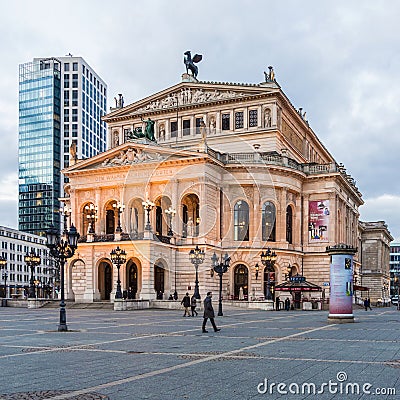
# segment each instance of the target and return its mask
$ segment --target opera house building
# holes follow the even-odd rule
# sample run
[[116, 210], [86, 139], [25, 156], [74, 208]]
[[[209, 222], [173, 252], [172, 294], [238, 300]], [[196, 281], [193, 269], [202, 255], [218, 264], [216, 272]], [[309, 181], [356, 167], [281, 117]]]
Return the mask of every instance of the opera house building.
[[[72, 154], [70, 165], [63, 172], [69, 180], [65, 188], [67, 196], [63, 201], [71, 211], [70, 223], [74, 224], [81, 236], [77, 251], [66, 267], [66, 297], [77, 302], [114, 301], [119, 276], [123, 296], [130, 299], [171, 299], [175, 292], [180, 300], [186, 292], [194, 293], [196, 282], [202, 299], [209, 290], [219, 292], [219, 276], [213, 270], [213, 264], [223, 263], [228, 259], [229, 267], [222, 277], [222, 292], [224, 299], [258, 301], [279, 296], [278, 288], [295, 276], [302, 277], [329, 298], [329, 257], [325, 248], [341, 243], [357, 248], [359, 207], [364, 202], [355, 182], [342, 165], [336, 161], [311, 128], [302, 110], [294, 107], [275, 79], [271, 68], [263, 82], [256, 84], [229, 83], [198, 81], [189, 74], [183, 74], [180, 83], [128, 105], [124, 105], [122, 95], [104, 119], [108, 127], [108, 150], [91, 158], [79, 160]], [[111, 252], [117, 248], [126, 254], [122, 264], [112, 263]], [[261, 255], [266, 253], [275, 255], [266, 261]], [[356, 253], [355, 268], [360, 267]], [[311, 296], [308, 291], [299, 296]]]

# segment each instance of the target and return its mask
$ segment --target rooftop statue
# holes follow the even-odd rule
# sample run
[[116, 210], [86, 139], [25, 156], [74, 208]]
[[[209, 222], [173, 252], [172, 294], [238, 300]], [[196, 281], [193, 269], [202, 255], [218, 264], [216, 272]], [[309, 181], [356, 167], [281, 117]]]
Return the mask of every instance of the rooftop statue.
[[188, 73], [190, 69], [193, 77], [197, 79], [198, 69], [198, 67], [194, 64], [200, 62], [202, 59], [202, 55], [196, 54], [195, 55], [192, 60], [191, 51], [186, 51], [184, 54], [184, 63], [186, 67], [186, 73]]

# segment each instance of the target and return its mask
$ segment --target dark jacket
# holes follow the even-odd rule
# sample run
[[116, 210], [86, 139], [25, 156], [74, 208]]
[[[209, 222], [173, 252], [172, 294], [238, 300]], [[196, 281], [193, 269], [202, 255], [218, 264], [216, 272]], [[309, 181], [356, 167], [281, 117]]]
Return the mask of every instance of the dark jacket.
[[184, 296], [181, 302], [181, 305], [182, 303], [184, 307], [190, 307], [191, 302], [190, 301], [190, 297], [188, 296]]
[[191, 307], [196, 307], [196, 299], [194, 295], [191, 297]]
[[212, 301], [211, 297], [207, 296], [204, 301], [204, 318], [213, 318], [215, 317], [214, 310], [212, 305]]

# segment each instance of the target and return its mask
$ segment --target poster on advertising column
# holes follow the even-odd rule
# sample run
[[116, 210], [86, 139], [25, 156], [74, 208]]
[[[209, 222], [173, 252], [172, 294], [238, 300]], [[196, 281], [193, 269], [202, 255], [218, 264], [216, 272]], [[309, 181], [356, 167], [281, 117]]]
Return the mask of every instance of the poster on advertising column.
[[309, 242], [324, 242], [329, 241], [328, 233], [329, 229], [329, 219], [330, 213], [329, 204], [329, 200], [320, 200], [316, 201], [309, 201], [309, 219], [308, 224], [309, 238]]

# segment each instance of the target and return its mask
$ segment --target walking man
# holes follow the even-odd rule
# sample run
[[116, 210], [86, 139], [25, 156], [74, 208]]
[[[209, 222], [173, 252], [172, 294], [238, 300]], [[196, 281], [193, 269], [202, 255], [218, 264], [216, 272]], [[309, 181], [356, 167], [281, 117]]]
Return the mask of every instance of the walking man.
[[186, 294], [183, 298], [181, 302], [182, 305], [184, 306], [185, 310], [183, 317], [187, 316], [190, 317], [190, 313], [189, 309], [191, 305], [190, 296], [189, 298], [189, 293], [186, 293]]
[[221, 331], [220, 330], [220, 329], [216, 327], [216, 325], [214, 319], [215, 316], [214, 311], [212, 304], [212, 292], [208, 292], [206, 297], [204, 301], [204, 317], [202, 327], [202, 331], [203, 333], [207, 333], [209, 332], [205, 329], [208, 318], [209, 318], [215, 332]]
[[194, 317], [194, 314], [198, 315], [198, 312], [196, 310], [196, 298], [194, 294], [193, 295], [191, 298], [191, 309], [192, 317]]

